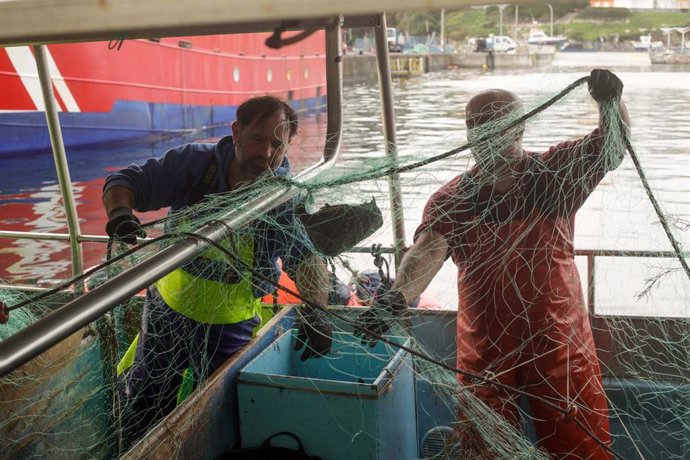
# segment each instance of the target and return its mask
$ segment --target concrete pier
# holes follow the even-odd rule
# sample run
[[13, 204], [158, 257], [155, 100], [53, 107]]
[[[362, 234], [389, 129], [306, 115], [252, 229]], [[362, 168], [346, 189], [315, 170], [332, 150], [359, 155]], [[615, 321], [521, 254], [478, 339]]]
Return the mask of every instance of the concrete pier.
[[[529, 53], [519, 54], [497, 53], [452, 53], [408, 54], [390, 53], [391, 68], [394, 72], [394, 76], [410, 76], [422, 73], [445, 70], [450, 67], [469, 68], [516, 68], [535, 67], [551, 64], [554, 57], [553, 53]], [[376, 59], [374, 55], [368, 54], [345, 54], [343, 61], [343, 79], [348, 82], [375, 81], [377, 77]]]
[[555, 53], [502, 53], [482, 52], [480, 53], [461, 53], [453, 55], [455, 63], [461, 68], [486, 68], [490, 69], [497, 68], [522, 68], [537, 67], [551, 64]]

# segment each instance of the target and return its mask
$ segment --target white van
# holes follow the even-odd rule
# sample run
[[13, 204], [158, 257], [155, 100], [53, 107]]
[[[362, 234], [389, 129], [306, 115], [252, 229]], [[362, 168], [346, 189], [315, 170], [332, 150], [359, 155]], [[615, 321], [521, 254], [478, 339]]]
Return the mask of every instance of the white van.
[[403, 33], [395, 28], [387, 27], [386, 30], [386, 37], [388, 45], [389, 52], [402, 52], [405, 43], [405, 39]]
[[507, 36], [496, 36], [490, 35], [486, 40], [486, 50], [489, 51], [510, 53], [512, 52], [516, 52], [518, 45], [514, 40]]

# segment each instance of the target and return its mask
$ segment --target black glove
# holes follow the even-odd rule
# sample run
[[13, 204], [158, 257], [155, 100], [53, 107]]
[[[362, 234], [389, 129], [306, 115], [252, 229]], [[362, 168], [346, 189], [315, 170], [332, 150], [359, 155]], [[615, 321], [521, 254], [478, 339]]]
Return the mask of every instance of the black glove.
[[593, 69], [589, 78], [588, 85], [589, 93], [596, 102], [600, 104], [605, 102], [616, 101], [620, 100], [622, 95], [623, 85], [621, 81], [616, 75], [609, 71], [604, 69]]
[[9, 314], [10, 314], [8, 306], [2, 301], [0, 301], [0, 324], [4, 324], [8, 322], [9, 320]]
[[118, 207], [109, 213], [109, 219], [106, 225], [106, 233], [113, 239], [118, 239], [128, 244], [133, 245], [137, 243], [137, 238], [145, 238], [146, 234], [142, 227], [138, 218], [132, 214], [132, 209], [125, 207]]
[[332, 346], [332, 328], [325, 318], [322, 312], [316, 309], [309, 307], [303, 307], [302, 317], [298, 326], [298, 333], [294, 345], [294, 350], [298, 352], [306, 343], [306, 347], [300, 358], [301, 361], [306, 361], [308, 358], [326, 356], [330, 351]]
[[361, 338], [363, 344], [369, 344], [370, 347], [374, 347], [378, 339], [372, 334], [380, 336], [389, 330], [389, 322], [395, 318], [403, 315], [407, 311], [408, 306], [404, 297], [398, 290], [390, 290], [376, 300], [373, 306], [362, 313], [356, 321], [356, 325], [360, 328], [365, 329], [373, 333], [369, 334], [360, 329], [355, 330], [354, 335]]

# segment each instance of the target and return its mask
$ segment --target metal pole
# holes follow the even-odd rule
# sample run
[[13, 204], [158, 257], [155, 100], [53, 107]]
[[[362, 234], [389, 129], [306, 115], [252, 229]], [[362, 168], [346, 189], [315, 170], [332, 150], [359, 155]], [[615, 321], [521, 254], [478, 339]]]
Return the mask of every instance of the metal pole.
[[[20, 239], [43, 240], [50, 240], [69, 241], [72, 237], [67, 233], [54, 233], [11, 231], [0, 230], [0, 238]], [[81, 234], [79, 240], [81, 242], [91, 242], [108, 243], [108, 237], [101, 235], [89, 235]]]
[[440, 31], [440, 44], [442, 52], [445, 52], [445, 10], [443, 7], [441, 10]]
[[517, 4], [515, 4], [515, 24], [514, 35], [513, 39], [517, 42], [518, 38], [518, 31], [519, 17], [518, 13], [519, 9], [519, 5]]
[[499, 35], [503, 37], [503, 10], [508, 6], [510, 5], [506, 4], [499, 4], [501, 5], [496, 5], [499, 9], [499, 31], [500, 29]]
[[[58, 180], [69, 231], [72, 263], [72, 272], [74, 277], [83, 273], [83, 263], [80, 239], [80, 231], [77, 212], [72, 191], [72, 184], [65, 152], [56, 103], [53, 90], [46, 53], [46, 45], [34, 46], [35, 56], [45, 107], [46, 118], [49, 131]], [[77, 293], [83, 292], [83, 284], [79, 283], [75, 286]]]
[[339, 16], [335, 24], [326, 28], [326, 59], [327, 107], [328, 118], [327, 121], [327, 131], [324, 149], [323, 159], [324, 163], [331, 164], [335, 162], [341, 144], [342, 122], [342, 26], [343, 18]]
[[553, 9], [551, 5], [549, 4], [546, 5], [549, 7], [550, 13], [550, 36], [553, 37], [553, 32], [554, 34], [553, 27]]
[[[111, 310], [116, 305], [129, 298], [209, 248], [209, 243], [193, 237], [185, 237], [180, 241], [155, 253], [149, 258], [109, 280], [96, 288], [70, 302], [33, 324], [4, 340], [0, 349], [0, 377], [4, 376]], [[201, 236], [218, 242], [230, 236], [230, 230], [236, 230], [252, 222], [256, 217], [295, 196], [300, 192], [300, 188], [287, 185], [264, 196], [253, 199], [240, 208], [223, 216], [225, 225], [213, 221], [195, 232]], [[311, 176], [322, 168], [311, 168], [299, 177]]]
[[[386, 37], [386, 21], [385, 14], [379, 14], [379, 26], [374, 27], [379, 83], [381, 91], [382, 117], [386, 155], [393, 163], [398, 162], [395, 123], [389, 55]], [[395, 266], [398, 267], [402, 259], [402, 250], [405, 245], [405, 234], [402, 197], [399, 174], [393, 171], [388, 177], [389, 195], [393, 228]]]

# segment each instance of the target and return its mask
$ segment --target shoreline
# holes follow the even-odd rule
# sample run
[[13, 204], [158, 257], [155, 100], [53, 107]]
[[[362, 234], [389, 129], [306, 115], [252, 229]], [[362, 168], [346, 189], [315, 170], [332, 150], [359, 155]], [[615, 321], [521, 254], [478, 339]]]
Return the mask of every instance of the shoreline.
[[644, 52], [619, 52], [599, 51], [589, 52], [584, 51], [580, 52], [561, 52], [555, 53], [551, 65], [559, 67], [568, 67], [585, 66], [589, 67], [596, 66], [619, 67], [630, 67], [651, 66], [652, 64], [648, 53]]
[[[652, 64], [648, 53], [644, 52], [624, 51], [590, 51], [560, 52], [549, 53], [495, 53], [489, 62], [489, 53], [415, 54], [391, 54], [391, 60], [403, 58], [416, 58], [424, 61], [424, 73], [432, 72], [454, 68], [463, 69], [492, 67], [496, 69], [554, 67], [562, 68], [603, 67], [611, 68], [640, 67], [666, 67], [658, 64]], [[365, 81], [374, 81], [378, 78], [375, 58], [375, 54], [345, 54], [343, 61], [343, 78], [345, 83], [349, 83]]]

